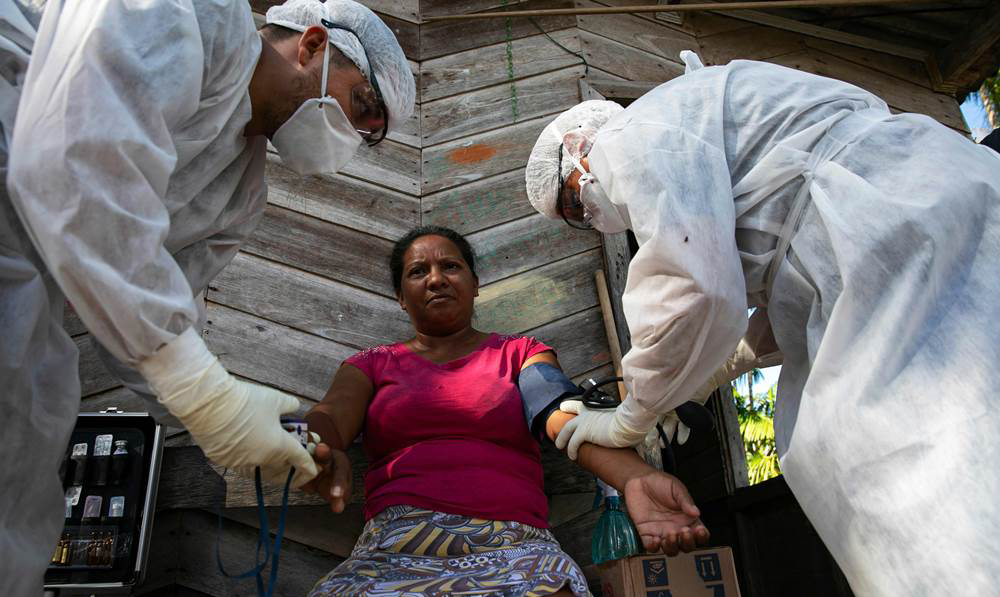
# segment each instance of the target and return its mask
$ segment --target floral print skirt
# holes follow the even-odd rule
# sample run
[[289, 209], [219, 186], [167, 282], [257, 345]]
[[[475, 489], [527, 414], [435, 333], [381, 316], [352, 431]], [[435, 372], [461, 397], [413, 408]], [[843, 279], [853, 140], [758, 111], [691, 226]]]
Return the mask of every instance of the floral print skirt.
[[385, 597], [428, 595], [497, 595], [514, 597], [550, 595], [566, 587], [579, 597], [589, 595], [586, 580], [580, 568], [559, 546], [553, 535], [547, 530], [512, 521], [495, 521], [437, 512], [406, 506], [391, 506], [368, 521], [350, 557], [317, 582], [309, 597], [328, 597], [344, 595], [359, 595]]

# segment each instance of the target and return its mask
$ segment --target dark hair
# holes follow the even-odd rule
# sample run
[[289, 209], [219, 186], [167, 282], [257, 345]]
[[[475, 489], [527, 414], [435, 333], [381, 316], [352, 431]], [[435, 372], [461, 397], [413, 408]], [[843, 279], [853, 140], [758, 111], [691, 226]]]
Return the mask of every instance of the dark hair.
[[[259, 31], [265, 39], [272, 43], [277, 43], [293, 37], [298, 37], [302, 35], [302, 32], [283, 26], [270, 23], [261, 27]], [[344, 68], [350, 66], [357, 66], [349, 59], [336, 47], [332, 44], [329, 44], [328, 53], [330, 64], [336, 68]]]
[[401, 291], [404, 254], [416, 239], [426, 236], [442, 236], [456, 245], [474, 277], [478, 279], [475, 269], [475, 258], [474, 253], [468, 241], [462, 235], [451, 229], [439, 226], [428, 225], [415, 228], [408, 232], [394, 244], [389, 261], [390, 270], [393, 280], [393, 285], [397, 296]]

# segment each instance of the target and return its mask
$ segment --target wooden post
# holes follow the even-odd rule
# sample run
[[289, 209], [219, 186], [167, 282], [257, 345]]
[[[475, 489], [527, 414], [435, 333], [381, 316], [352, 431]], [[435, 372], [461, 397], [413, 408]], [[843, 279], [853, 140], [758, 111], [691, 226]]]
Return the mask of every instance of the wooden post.
[[[614, 317], [607, 286], [603, 270], [597, 270], [594, 274], [597, 291], [603, 317], [605, 330], [611, 354], [614, 370], [616, 377], [622, 377], [622, 354], [614, 322]], [[620, 397], [623, 401], [626, 396], [626, 390], [623, 382], [619, 380], [618, 387]]]

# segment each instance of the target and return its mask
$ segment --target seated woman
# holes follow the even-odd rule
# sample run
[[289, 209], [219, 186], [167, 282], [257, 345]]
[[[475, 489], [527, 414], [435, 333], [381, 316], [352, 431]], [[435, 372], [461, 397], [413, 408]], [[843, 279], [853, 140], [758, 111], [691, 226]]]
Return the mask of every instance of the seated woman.
[[[558, 366], [553, 350], [533, 338], [480, 332], [472, 327], [473, 303], [479, 292], [473, 254], [467, 241], [452, 230], [424, 226], [412, 231], [395, 244], [389, 264], [400, 306], [411, 317], [416, 335], [406, 342], [368, 349], [349, 358], [339, 369], [326, 396], [306, 417], [310, 428], [323, 438], [316, 455], [324, 470], [307, 488], [322, 495], [336, 512], [342, 511], [350, 495], [351, 468], [344, 451], [362, 430], [369, 465], [365, 478], [365, 527], [350, 557], [317, 583], [310, 595], [407, 595], [418, 594], [589, 595], [584, 575], [547, 529], [547, 507], [538, 440], [530, 433], [517, 384], [520, 370], [539, 361]], [[622, 492], [647, 550], [690, 551], [709, 536], [685, 487], [675, 478], [649, 467], [631, 449], [611, 449], [585, 444], [579, 449], [577, 462]], [[556, 409], [542, 421], [549, 441], [572, 416]]]

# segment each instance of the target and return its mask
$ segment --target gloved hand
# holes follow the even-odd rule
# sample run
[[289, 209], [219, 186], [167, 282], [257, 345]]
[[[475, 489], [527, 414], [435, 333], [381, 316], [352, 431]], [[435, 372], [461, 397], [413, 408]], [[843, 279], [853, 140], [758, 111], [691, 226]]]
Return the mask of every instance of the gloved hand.
[[293, 435], [282, 429], [279, 419], [280, 415], [295, 412], [299, 406], [298, 399], [276, 390], [240, 381], [226, 371], [192, 327], [139, 363], [139, 370], [168, 411], [181, 421], [208, 458], [219, 465], [234, 469], [238, 474], [252, 478], [255, 467], [260, 466], [263, 480], [275, 484], [284, 484], [291, 466], [296, 469], [291, 486], [298, 488], [319, 474], [317, 466], [308, 452]]
[[555, 443], [559, 449], [566, 449], [570, 458], [576, 460], [579, 447], [584, 441], [608, 447], [624, 447], [636, 445], [644, 439], [648, 431], [655, 426], [658, 417], [627, 397], [617, 409], [590, 409], [579, 400], [566, 400], [560, 406], [560, 411], [578, 415], [565, 424], [558, 434]]
[[[662, 427], [668, 443], [672, 441], [676, 435], [678, 445], [683, 445], [689, 437], [691, 429], [680, 420], [676, 413], [676, 409], [664, 414], [660, 421], [661, 428]], [[657, 439], [662, 447], [662, 440], [657, 432]]]

